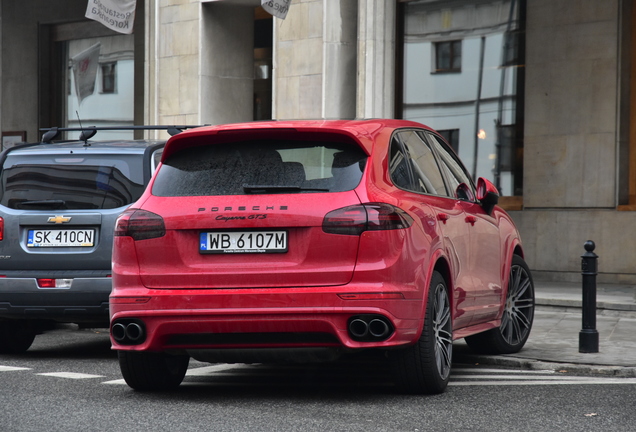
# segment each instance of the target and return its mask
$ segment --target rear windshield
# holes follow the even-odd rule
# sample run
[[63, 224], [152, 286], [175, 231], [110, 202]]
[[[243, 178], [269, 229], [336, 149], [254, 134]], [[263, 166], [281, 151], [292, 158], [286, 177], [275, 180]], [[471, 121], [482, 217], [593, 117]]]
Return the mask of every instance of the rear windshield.
[[9, 155], [4, 163], [0, 178], [2, 188], [1, 193], [0, 204], [13, 209], [39, 210], [58, 209], [107, 209], [116, 208], [131, 204], [139, 198], [144, 190], [143, 182], [142, 155], [129, 156], [101, 155], [84, 156], [66, 155]]
[[288, 193], [336, 192], [351, 190], [359, 184], [367, 157], [363, 151], [355, 145], [326, 142], [262, 140], [236, 143], [228, 143], [184, 149], [168, 158], [159, 169], [151, 192], [157, 196], [201, 196]]

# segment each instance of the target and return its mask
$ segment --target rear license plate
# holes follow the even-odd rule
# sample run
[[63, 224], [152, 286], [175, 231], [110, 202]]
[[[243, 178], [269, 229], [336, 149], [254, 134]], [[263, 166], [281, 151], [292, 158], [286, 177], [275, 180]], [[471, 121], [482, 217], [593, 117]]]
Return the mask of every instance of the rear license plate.
[[89, 247], [95, 244], [95, 229], [72, 229], [68, 230], [28, 230], [27, 247]]
[[250, 231], [246, 232], [205, 232], [200, 234], [200, 244], [199, 249], [200, 253], [209, 254], [242, 253], [282, 253], [287, 252], [288, 245], [286, 231]]

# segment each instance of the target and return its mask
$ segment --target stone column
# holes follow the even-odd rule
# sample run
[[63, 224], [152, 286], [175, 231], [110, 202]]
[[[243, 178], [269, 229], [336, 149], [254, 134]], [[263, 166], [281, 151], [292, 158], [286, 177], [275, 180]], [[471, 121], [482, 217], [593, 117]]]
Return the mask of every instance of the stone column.
[[357, 25], [357, 2], [350, 0], [309, 0], [292, 3], [287, 16], [284, 20], [274, 18], [274, 60], [273, 117], [279, 119], [353, 118], [355, 114], [356, 43]]
[[200, 78], [198, 73], [200, 61], [199, 43], [200, 37], [199, 27], [201, 6], [198, 0], [180, 0], [176, 2], [165, 2], [158, 0], [152, 0], [146, 2], [146, 28], [148, 44], [146, 72], [146, 117], [149, 124], [198, 124], [200, 120], [199, 104], [200, 100]]
[[395, 43], [396, 1], [376, 0], [359, 0], [358, 39], [358, 67], [357, 118], [393, 118], [395, 109]]

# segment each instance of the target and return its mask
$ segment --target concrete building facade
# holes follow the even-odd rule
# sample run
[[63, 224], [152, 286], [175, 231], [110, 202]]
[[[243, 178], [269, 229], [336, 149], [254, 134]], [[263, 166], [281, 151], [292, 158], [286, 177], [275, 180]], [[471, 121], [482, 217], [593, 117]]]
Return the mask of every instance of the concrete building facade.
[[[523, 236], [528, 262], [538, 278], [580, 281], [580, 259], [586, 239], [596, 241], [601, 281], [636, 284], [636, 244], [629, 235], [636, 226], [636, 130], [636, 91], [630, 91], [636, 81], [635, 0], [293, 0], [286, 19], [273, 18], [259, 7], [260, 0], [138, 0], [133, 34], [126, 38], [84, 17], [88, 0], [0, 0], [0, 127], [7, 144], [16, 134], [37, 141], [40, 127], [73, 125], [75, 115], [88, 124], [216, 124], [272, 118], [278, 119], [399, 117], [417, 120], [448, 133], [469, 170], [497, 182], [504, 194], [500, 203], [511, 212]], [[94, 93], [82, 100], [78, 99], [72, 69], [78, 50], [99, 43], [102, 48]]]

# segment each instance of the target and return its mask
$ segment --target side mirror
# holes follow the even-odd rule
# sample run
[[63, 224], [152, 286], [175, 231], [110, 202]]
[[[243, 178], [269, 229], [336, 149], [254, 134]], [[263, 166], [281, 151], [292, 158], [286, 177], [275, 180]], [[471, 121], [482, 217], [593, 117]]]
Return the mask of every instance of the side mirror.
[[488, 180], [482, 177], [480, 177], [477, 182], [477, 198], [485, 212], [490, 215], [494, 207], [498, 202], [499, 197], [499, 193], [496, 187]]
[[465, 183], [460, 183], [457, 187], [455, 192], [455, 196], [457, 199], [474, 202], [475, 201], [475, 197], [470, 187]]

